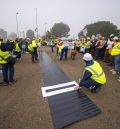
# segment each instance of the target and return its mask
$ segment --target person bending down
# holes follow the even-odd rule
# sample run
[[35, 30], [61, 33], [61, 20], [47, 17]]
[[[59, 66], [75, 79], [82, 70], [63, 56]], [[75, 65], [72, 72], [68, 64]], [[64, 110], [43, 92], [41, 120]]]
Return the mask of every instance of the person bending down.
[[85, 87], [91, 90], [91, 92], [95, 93], [99, 91], [100, 90], [102, 85], [106, 83], [106, 77], [104, 72], [102, 68], [98, 62], [94, 61], [92, 55], [88, 53], [86, 53], [85, 55], [84, 53], [83, 59], [85, 62], [86, 63], [85, 70], [83, 77], [79, 82], [79, 87], [75, 87], [76, 91], [77, 90], [81, 87]]

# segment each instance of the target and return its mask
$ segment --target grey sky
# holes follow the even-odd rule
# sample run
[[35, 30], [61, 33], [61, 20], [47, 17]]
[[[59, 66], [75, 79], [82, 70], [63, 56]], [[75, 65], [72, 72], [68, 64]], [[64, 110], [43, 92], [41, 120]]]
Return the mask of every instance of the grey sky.
[[107, 20], [110, 21], [116, 25], [120, 28], [120, 15], [119, 17], [120, 0], [0, 0], [0, 28], [2, 28], [10, 33], [11, 32], [16, 32], [16, 12], [19, 12], [18, 18], [19, 24], [19, 31], [25, 31], [25, 32], [29, 29], [33, 29], [34, 31], [36, 27], [35, 22], [35, 8], [37, 8], [38, 14], [38, 21], [39, 35], [43, 35], [45, 31], [45, 22], [46, 24], [46, 28], [49, 29], [53, 26], [54, 23], [61, 22], [68, 24], [70, 28], [70, 33], [71, 37], [77, 37], [77, 35], [83, 27], [87, 24], [88, 24], [103, 20]]

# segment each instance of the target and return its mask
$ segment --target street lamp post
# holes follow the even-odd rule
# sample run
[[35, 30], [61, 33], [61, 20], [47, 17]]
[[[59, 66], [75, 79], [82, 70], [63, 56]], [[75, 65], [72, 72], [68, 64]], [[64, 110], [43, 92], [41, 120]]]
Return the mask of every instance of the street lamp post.
[[36, 28], [37, 36], [36, 36], [38, 40], [38, 28], [37, 17], [37, 7], [36, 10]]
[[16, 19], [17, 29], [17, 35], [19, 39], [19, 35], [18, 24], [18, 17], [17, 17], [19, 13], [17, 11], [16, 15]]
[[45, 36], [46, 34], [47, 23], [45, 21]]

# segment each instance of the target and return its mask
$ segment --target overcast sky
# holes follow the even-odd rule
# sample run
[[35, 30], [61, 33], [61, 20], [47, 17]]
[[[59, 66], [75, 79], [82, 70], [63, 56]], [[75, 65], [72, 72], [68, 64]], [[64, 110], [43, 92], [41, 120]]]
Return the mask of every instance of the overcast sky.
[[45, 32], [45, 25], [47, 30], [49, 30], [54, 24], [55, 23], [62, 22], [69, 25], [70, 29], [70, 33], [71, 37], [77, 37], [78, 33], [83, 29], [86, 24], [94, 23], [94, 22], [106, 20], [104, 21], [110, 21], [116, 25], [120, 28], [120, 13], [119, 15], [120, 7], [120, 0], [0, 0], [0, 28], [5, 29], [8, 33], [12, 32], [16, 32], [17, 34], [16, 19], [16, 12], [19, 12], [18, 17], [19, 27], [19, 31], [25, 31], [25, 32], [29, 29], [35, 30], [36, 26], [35, 17], [36, 12], [35, 10], [37, 7], [38, 26], [40, 36], [41, 34], [42, 36]]

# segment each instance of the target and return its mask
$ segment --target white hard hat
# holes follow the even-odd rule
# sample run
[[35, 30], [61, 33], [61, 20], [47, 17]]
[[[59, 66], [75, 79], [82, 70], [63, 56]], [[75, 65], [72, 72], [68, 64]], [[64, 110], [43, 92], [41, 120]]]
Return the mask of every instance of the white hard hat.
[[112, 39], [117, 40], [118, 40], [118, 37], [117, 36]]
[[112, 34], [111, 33], [110, 38], [114, 37], [114, 34]]
[[30, 40], [28, 37], [27, 40]]
[[93, 59], [93, 58], [91, 54], [89, 53], [85, 53], [83, 57], [83, 60], [88, 61], [94, 60]]

